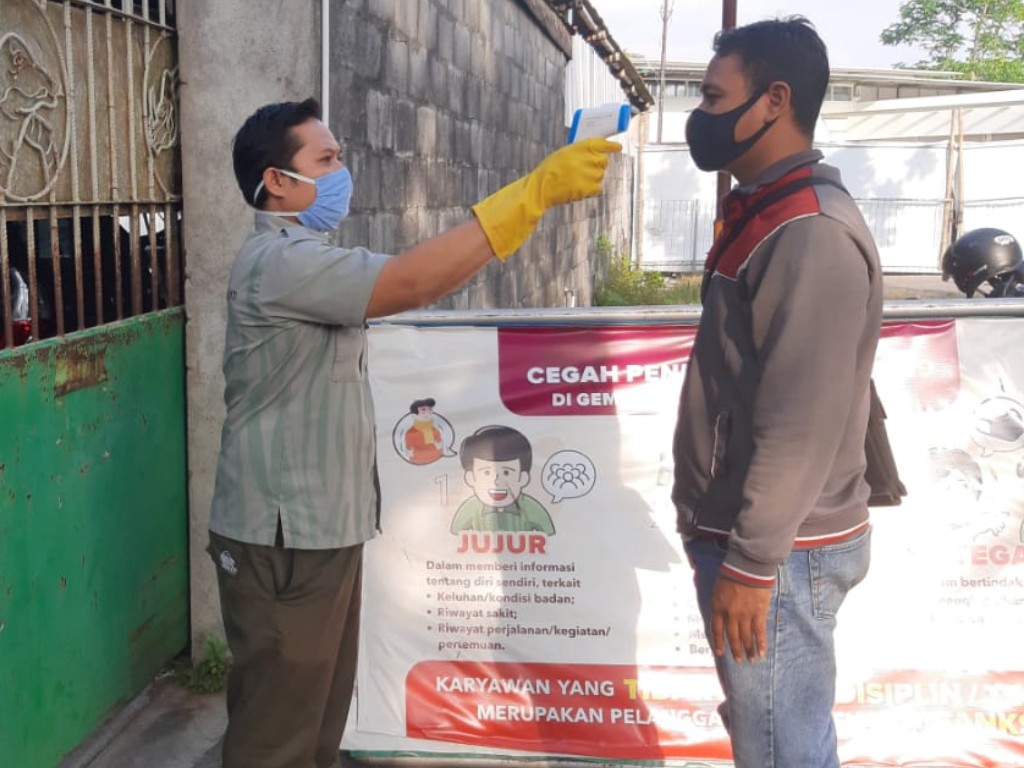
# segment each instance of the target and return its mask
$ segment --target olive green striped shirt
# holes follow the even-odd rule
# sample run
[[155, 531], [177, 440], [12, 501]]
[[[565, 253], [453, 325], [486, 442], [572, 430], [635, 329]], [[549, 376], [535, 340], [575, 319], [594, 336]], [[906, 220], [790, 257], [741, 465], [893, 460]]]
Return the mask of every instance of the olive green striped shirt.
[[257, 211], [255, 227], [241, 247], [231, 271], [227, 297], [227, 325], [223, 366], [227, 415], [223, 426], [209, 529], [239, 542], [274, 545], [279, 515], [285, 547], [299, 549], [329, 549], [359, 544], [375, 536], [379, 511], [379, 493], [376, 480], [374, 412], [366, 366], [365, 308], [386, 256], [361, 249], [335, 248], [320, 234], [267, 213]]

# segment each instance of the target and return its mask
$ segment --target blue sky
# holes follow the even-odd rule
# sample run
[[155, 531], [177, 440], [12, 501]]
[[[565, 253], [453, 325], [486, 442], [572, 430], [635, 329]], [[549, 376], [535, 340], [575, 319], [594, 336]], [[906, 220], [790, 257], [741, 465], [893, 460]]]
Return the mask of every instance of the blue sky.
[[[742, 24], [779, 15], [802, 14], [813, 22], [829, 48], [831, 66], [847, 68], [887, 68], [899, 63], [913, 64], [925, 57], [920, 51], [905, 47], [897, 48], [883, 46], [879, 40], [880, 31], [899, 18], [900, 1], [896, 0], [737, 0], [738, 23]], [[644, 54], [652, 58], [660, 58], [662, 0], [591, 0], [619, 45], [630, 52]], [[668, 34], [667, 55], [670, 60], [704, 62], [710, 57], [712, 37], [721, 24], [722, 5], [718, 0], [675, 0]]]

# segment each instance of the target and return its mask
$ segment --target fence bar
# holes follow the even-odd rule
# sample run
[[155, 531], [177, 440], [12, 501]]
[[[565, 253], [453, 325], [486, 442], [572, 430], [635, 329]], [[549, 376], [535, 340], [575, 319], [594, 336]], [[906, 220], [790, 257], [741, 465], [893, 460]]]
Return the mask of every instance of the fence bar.
[[156, 227], [158, 215], [156, 206], [150, 206], [147, 221], [148, 241], [150, 252], [149, 266], [150, 270], [150, 281], [151, 299], [149, 311], [156, 311], [160, 308], [159, 295], [159, 288], [160, 284], [157, 239]]
[[[99, 171], [98, 126], [96, 110], [97, 94], [95, 64], [95, 41], [94, 20], [95, 12], [92, 7], [84, 8], [86, 23], [86, 71], [89, 147], [89, 162], [92, 200], [96, 200], [100, 197], [99, 186]], [[92, 207], [91, 212], [95, 315], [95, 322], [98, 326], [104, 323], [104, 314], [102, 284], [102, 262], [99, 213], [96, 207]]]
[[159, 19], [147, 19], [135, 9], [132, 0], [125, 0], [124, 5], [128, 6], [128, 10], [113, 5], [111, 0], [75, 0], [77, 5], [88, 6], [101, 9], [105, 14], [122, 19], [140, 21], [153, 26], [159, 26], [170, 32], [175, 32], [174, 28], [167, 22], [165, 14]]
[[140, 218], [141, 213], [138, 205], [132, 205], [130, 219], [130, 266], [131, 288], [131, 309], [132, 315], [142, 314], [142, 280]]
[[[60, 236], [58, 220], [54, 208], [50, 207], [49, 223], [50, 239], [50, 251], [53, 280], [53, 300], [56, 323], [55, 333], [59, 336], [65, 335], [64, 303], [62, 265], [62, 257], [60, 245]], [[28, 226], [32, 228], [31, 222]]]
[[[114, 83], [113, 16], [107, 11], [106, 18], [106, 39], [108, 122], [110, 177], [110, 195], [112, 200], [119, 201], [121, 193], [119, 171], [116, 148], [122, 145], [117, 133], [118, 124], [115, 108], [117, 101], [114, 90]], [[121, 229], [119, 225], [120, 206], [115, 202], [111, 211], [114, 269], [114, 285], [116, 320], [124, 319], [123, 302], [121, 252]], [[106, 0], [107, 9], [111, 8], [111, 0]]]
[[13, 319], [11, 288], [11, 270], [8, 246], [6, 209], [2, 203], [2, 195], [0, 195], [0, 327], [3, 335], [4, 347], [8, 349], [13, 346]]
[[120, 225], [120, 206], [115, 203], [112, 213], [114, 270], [115, 274], [114, 289], [117, 320], [122, 320], [124, 316], [123, 279], [123, 269], [121, 255], [122, 229]]
[[76, 313], [76, 329], [80, 330], [85, 327], [85, 297], [82, 254], [81, 219], [80, 206], [76, 205], [73, 210], [72, 222], [73, 228], [73, 247]]
[[134, 25], [132, 20], [128, 19], [125, 25], [126, 48], [127, 52], [126, 61], [128, 117], [128, 153], [130, 196], [131, 201], [137, 203], [139, 199], [138, 180], [136, 134], [137, 117], [136, 110], [136, 91], [133, 35]]
[[39, 339], [39, 287], [37, 273], [37, 254], [35, 232], [35, 225], [31, 207], [28, 207], [28, 216], [25, 227], [26, 237], [27, 263], [30, 308], [31, 336], [34, 341]]
[[93, 208], [92, 213], [92, 237], [94, 280], [95, 310], [95, 321], [97, 325], [101, 325], [105, 322], [104, 311], [103, 280], [103, 269], [101, 247], [100, 218], [98, 209]]
[[164, 245], [165, 261], [167, 272], [168, 295], [167, 302], [168, 306], [175, 306], [180, 302], [178, 256], [176, 249], [177, 242], [176, 229], [178, 225], [178, 219], [175, 211], [171, 204], [167, 204], [164, 210], [165, 240]]
[[[78, 141], [78, 128], [76, 110], [76, 100], [68, 97], [69, 122], [71, 126], [70, 139], [70, 166], [73, 209], [72, 218], [74, 229], [73, 233], [72, 256], [74, 260], [75, 296], [77, 330], [85, 326], [84, 314], [82, 260], [80, 222], [80, 175]], [[71, 4], [66, 2], [63, 7], [65, 42], [65, 58], [69, 83], [74, 85], [76, 81]], [[59, 249], [59, 232], [58, 234], [58, 251]]]

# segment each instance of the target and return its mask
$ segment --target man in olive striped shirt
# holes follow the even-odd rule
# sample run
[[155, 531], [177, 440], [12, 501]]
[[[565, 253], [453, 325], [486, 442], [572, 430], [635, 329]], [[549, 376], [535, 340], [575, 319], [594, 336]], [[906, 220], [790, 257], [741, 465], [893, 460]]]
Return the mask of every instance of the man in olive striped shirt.
[[234, 663], [228, 687], [228, 722], [223, 759], [224, 768], [332, 768], [339, 765], [339, 746], [349, 709], [356, 666], [362, 547], [378, 530], [380, 501], [375, 458], [374, 413], [366, 366], [366, 320], [427, 305], [455, 289], [494, 258], [505, 259], [525, 241], [547, 208], [599, 194], [609, 154], [621, 146], [598, 138], [570, 145], [550, 154], [534, 171], [475, 205], [466, 222], [394, 256], [332, 245], [329, 236], [347, 213], [353, 184], [337, 141], [321, 120], [318, 103], [310, 100], [265, 105], [248, 118], [234, 139], [233, 158], [236, 178], [244, 198], [256, 209], [254, 228], [243, 243], [230, 274], [224, 366], [226, 407], [211, 515], [209, 551], [217, 570], [223, 620]]

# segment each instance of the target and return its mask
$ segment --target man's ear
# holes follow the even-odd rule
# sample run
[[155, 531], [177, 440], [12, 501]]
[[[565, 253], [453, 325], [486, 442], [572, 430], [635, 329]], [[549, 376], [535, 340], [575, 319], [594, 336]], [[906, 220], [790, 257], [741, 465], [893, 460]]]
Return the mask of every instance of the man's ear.
[[285, 194], [283, 186], [287, 177], [275, 168], [269, 167], [264, 170], [262, 177], [264, 187], [269, 195], [276, 197], [281, 197]]
[[767, 119], [771, 121], [777, 120], [782, 115], [791, 110], [792, 102], [792, 90], [788, 83], [781, 81], [775, 81], [769, 86], [767, 91], [768, 99], [768, 110]]
[[530, 478], [530, 473], [523, 470], [520, 474], [520, 482], [522, 486], [528, 485]]
[[468, 486], [473, 487], [474, 483], [474, 472], [471, 470], [467, 470], [464, 474], [464, 480]]

